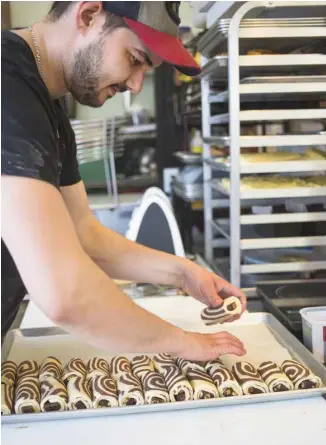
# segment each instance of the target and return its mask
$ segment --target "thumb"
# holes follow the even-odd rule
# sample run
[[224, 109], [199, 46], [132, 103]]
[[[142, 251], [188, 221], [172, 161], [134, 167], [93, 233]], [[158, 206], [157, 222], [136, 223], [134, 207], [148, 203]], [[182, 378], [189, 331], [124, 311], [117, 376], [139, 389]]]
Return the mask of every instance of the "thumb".
[[210, 306], [215, 307], [220, 306], [222, 303], [223, 305], [223, 300], [221, 296], [218, 293], [216, 289], [215, 284], [213, 280], [210, 280], [210, 281], [207, 287], [207, 291], [206, 294], [208, 302]]

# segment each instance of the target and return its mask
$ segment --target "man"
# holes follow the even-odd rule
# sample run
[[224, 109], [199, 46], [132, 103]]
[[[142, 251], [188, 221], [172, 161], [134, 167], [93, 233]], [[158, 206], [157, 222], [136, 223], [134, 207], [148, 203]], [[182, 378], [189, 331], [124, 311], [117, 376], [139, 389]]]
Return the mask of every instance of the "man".
[[184, 331], [164, 321], [139, 307], [116, 286], [111, 279], [124, 279], [178, 286], [207, 305], [218, 305], [223, 297], [236, 294], [241, 300], [244, 311], [246, 303], [244, 294], [219, 277], [186, 260], [140, 246], [103, 227], [93, 216], [89, 209], [85, 189], [78, 172], [74, 135], [57, 99], [70, 91], [79, 103], [97, 108], [117, 93], [130, 89], [134, 94], [140, 93], [146, 71], [165, 61], [174, 65], [181, 71], [190, 75], [196, 75], [201, 71], [177, 38], [179, 20], [176, 2], [95, 2], [55, 2], [48, 16], [30, 28], [2, 34], [2, 312], [3, 334], [9, 329], [26, 290], [42, 311], [58, 325], [89, 343], [110, 353], [114, 351], [137, 352], [165, 352], [190, 359], [205, 360], [227, 353], [241, 355], [245, 352], [241, 341], [227, 333], [205, 335]]

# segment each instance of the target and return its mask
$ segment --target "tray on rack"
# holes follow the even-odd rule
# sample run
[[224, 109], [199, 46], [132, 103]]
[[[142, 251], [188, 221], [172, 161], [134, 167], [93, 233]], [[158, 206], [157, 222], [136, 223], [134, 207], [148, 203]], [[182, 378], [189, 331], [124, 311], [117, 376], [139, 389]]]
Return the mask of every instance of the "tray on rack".
[[322, 75], [317, 76], [261, 76], [242, 78], [240, 82], [242, 84], [257, 84], [286, 83], [295, 83], [293, 82], [303, 83], [326, 82], [326, 76]]
[[177, 152], [173, 154], [179, 161], [185, 164], [194, 164], [199, 165], [197, 164], [202, 164], [202, 156], [203, 155], [199, 154], [184, 152]]
[[[2, 416], [1, 420], [3, 424], [27, 424], [40, 421], [49, 420], [83, 418], [175, 410], [215, 407], [284, 400], [317, 397], [326, 393], [326, 370], [298, 340], [286, 330], [274, 316], [266, 313], [257, 313], [255, 314], [244, 314], [242, 321], [235, 322], [228, 330], [246, 342], [247, 355], [244, 359], [252, 362], [256, 367], [262, 361], [273, 357], [275, 361], [280, 362], [289, 358], [293, 358], [303, 363], [322, 379], [323, 384], [321, 388], [274, 393], [229, 397], [215, 399], [136, 406], [117, 408], [90, 409], [71, 411], [25, 414]], [[79, 357], [84, 360], [97, 356], [107, 359], [106, 354], [83, 343], [58, 328], [39, 328], [37, 329], [15, 330], [9, 332], [4, 341], [2, 351], [4, 359], [10, 359], [17, 362], [27, 359], [40, 361], [52, 354], [64, 363], [72, 357]], [[194, 319], [190, 321], [179, 317], [179, 324], [203, 332], [214, 332], [225, 328], [206, 327], [200, 322]], [[223, 360], [229, 368], [234, 361], [234, 356], [224, 356]], [[185, 305], [182, 315], [188, 312]], [[123, 354], [130, 358], [130, 354]]]
[[[317, 197], [326, 197], [326, 186], [321, 186], [319, 187], [303, 187], [281, 188], [270, 188], [262, 189], [255, 188], [241, 188], [240, 199], [255, 199], [284, 198]], [[230, 195], [230, 186], [223, 185], [220, 180], [212, 180], [212, 188], [228, 196]]]

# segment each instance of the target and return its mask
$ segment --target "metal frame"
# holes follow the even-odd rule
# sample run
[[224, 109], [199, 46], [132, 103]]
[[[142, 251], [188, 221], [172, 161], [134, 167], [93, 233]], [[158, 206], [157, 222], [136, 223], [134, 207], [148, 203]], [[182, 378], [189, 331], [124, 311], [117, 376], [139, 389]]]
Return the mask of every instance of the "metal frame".
[[[260, 12], [277, 8], [326, 6], [326, 2], [279, 2], [257, 1], [240, 5], [227, 25], [216, 22], [197, 45], [202, 53], [201, 62], [203, 73], [201, 78], [202, 94], [202, 123], [204, 146], [203, 154], [204, 176], [205, 252], [206, 260], [212, 264], [214, 259], [213, 247], [214, 233], [222, 234], [230, 243], [230, 279], [233, 284], [241, 287], [241, 274], [288, 271], [309, 271], [317, 269], [326, 269], [326, 261], [313, 261], [304, 263], [241, 265], [241, 249], [277, 248], [282, 247], [326, 245], [326, 236], [310, 237], [255, 239], [241, 239], [241, 225], [294, 222], [326, 221], [326, 212], [300, 213], [277, 215], [241, 215], [241, 207], [254, 201], [267, 200], [260, 205], [270, 205], [276, 198], [284, 202], [284, 198], [302, 198], [303, 202], [310, 199], [325, 203], [326, 187], [294, 189], [252, 190], [241, 190], [241, 173], [304, 172], [326, 170], [326, 161], [307, 161], [260, 163], [256, 164], [242, 163], [240, 156], [242, 147], [292, 146], [326, 146], [326, 133], [310, 135], [241, 136], [241, 122], [255, 122], [318, 118], [325, 119], [325, 111], [321, 109], [305, 110], [306, 109], [284, 110], [240, 111], [240, 101], [293, 100], [320, 99], [325, 95], [326, 85], [323, 78], [316, 78], [315, 74], [325, 74], [326, 55], [299, 54], [265, 55], [258, 56], [240, 55], [240, 41], [242, 54], [248, 47], [242, 45], [244, 38], [249, 39], [253, 48], [254, 39], [259, 39], [259, 45], [266, 47], [266, 42], [272, 42], [272, 47], [287, 40], [292, 44], [301, 44], [303, 37], [326, 37], [326, 30], [324, 26], [316, 27], [309, 23], [305, 26], [292, 26], [290, 17], [288, 26], [277, 27], [261, 25], [261, 17], [257, 22], [253, 20], [244, 27], [240, 25], [245, 15], [254, 9]], [[285, 79], [274, 83], [269, 80], [264, 83], [241, 83], [240, 70], [244, 66], [245, 77], [261, 75], [258, 67], [263, 67], [262, 72], [269, 77], [277, 64], [279, 76], [293, 75], [292, 67], [309, 68], [310, 73], [296, 83], [290, 83]], [[230, 200], [230, 232], [225, 225], [212, 220], [212, 188], [228, 196]], [[210, 144], [217, 144], [224, 147], [230, 147], [230, 161], [226, 163], [220, 159], [211, 159], [210, 152]], [[230, 189], [227, 190], [216, 181], [212, 181], [212, 168], [230, 173]], [[210, 81], [215, 79], [228, 81], [228, 89], [218, 93], [210, 93]], [[229, 104], [229, 112], [211, 117], [210, 103], [225, 103]], [[213, 136], [211, 125], [229, 125], [229, 135]], [[228, 50], [228, 56], [209, 57], [218, 51]], [[318, 67], [313, 75], [313, 67]]]

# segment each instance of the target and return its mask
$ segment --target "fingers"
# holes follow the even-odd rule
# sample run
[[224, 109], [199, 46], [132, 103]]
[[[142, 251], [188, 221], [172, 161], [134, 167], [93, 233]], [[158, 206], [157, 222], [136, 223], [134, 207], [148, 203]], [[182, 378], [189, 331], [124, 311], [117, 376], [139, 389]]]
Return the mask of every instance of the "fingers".
[[234, 354], [240, 356], [245, 355], [246, 351], [242, 342], [236, 337], [226, 332], [222, 332], [224, 333], [213, 334], [214, 338], [214, 352], [218, 354], [217, 356], [227, 354]]
[[214, 279], [219, 297], [219, 298], [224, 299], [230, 296], [234, 296], [240, 299], [243, 313], [246, 309], [247, 303], [247, 299], [245, 294], [240, 289], [228, 282], [222, 278], [214, 274]]

